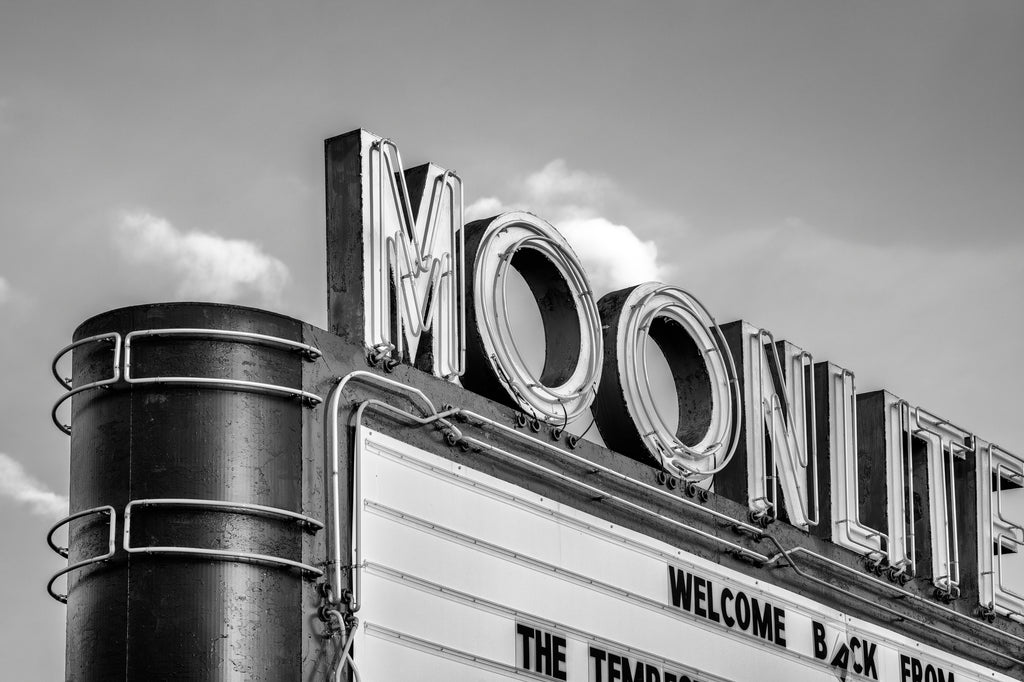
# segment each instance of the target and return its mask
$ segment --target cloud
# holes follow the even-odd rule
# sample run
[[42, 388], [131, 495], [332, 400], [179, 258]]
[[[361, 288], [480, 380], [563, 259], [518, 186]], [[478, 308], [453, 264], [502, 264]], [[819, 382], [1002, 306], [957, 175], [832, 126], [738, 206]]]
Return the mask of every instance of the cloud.
[[582, 261], [593, 286], [599, 295], [647, 281], [662, 281], [666, 268], [659, 263], [657, 247], [653, 242], [641, 240], [629, 227], [614, 223], [602, 217], [564, 219], [556, 226], [567, 239]]
[[45, 485], [28, 474], [19, 462], [6, 454], [0, 452], [0, 496], [8, 498], [19, 504], [27, 506], [32, 513], [45, 517], [56, 519], [67, 514], [69, 506], [68, 498], [49, 490]]
[[493, 196], [480, 198], [465, 208], [466, 220], [476, 220], [512, 210], [527, 210], [551, 222], [565, 237], [579, 257], [598, 296], [610, 291], [652, 280], [664, 280], [669, 270], [659, 260], [655, 242], [642, 240], [631, 227], [617, 222], [605, 215], [605, 210], [619, 203], [633, 209], [631, 199], [608, 178], [569, 168], [563, 159], [555, 159], [525, 178], [511, 189], [512, 201], [508, 202]]
[[464, 209], [464, 218], [468, 222], [493, 216], [513, 209], [504, 204], [496, 197], [484, 197], [475, 201]]
[[260, 246], [250, 241], [223, 238], [218, 235], [196, 231], [182, 232], [165, 219], [143, 211], [123, 213], [116, 228], [116, 243], [123, 256], [130, 262], [155, 268], [173, 276], [178, 280], [177, 297], [232, 302], [249, 295], [255, 295], [267, 303], [277, 303], [289, 276], [288, 268], [283, 262], [263, 252]]
[[7, 280], [0, 275], [0, 306], [12, 300], [13, 296], [13, 289]]
[[586, 206], [591, 206], [601, 201], [610, 192], [618, 191], [609, 179], [579, 170], [570, 170], [563, 159], [554, 159], [540, 170], [527, 177], [525, 181], [525, 189], [530, 197], [541, 202], [554, 203], [578, 202]]

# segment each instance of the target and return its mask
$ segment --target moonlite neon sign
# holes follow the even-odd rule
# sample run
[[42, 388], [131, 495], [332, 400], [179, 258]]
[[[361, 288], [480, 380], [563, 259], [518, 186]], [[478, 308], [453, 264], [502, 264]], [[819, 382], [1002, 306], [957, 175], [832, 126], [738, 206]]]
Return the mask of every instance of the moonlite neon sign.
[[[359, 337], [371, 362], [389, 369], [404, 362], [526, 412], [534, 421], [560, 428], [591, 411], [607, 445], [690, 483], [718, 474], [716, 489], [747, 503], [752, 517], [767, 523], [782, 516], [793, 525], [864, 554], [896, 581], [919, 575], [923, 565], [941, 600], [958, 597], [965, 563], [977, 574], [982, 611], [1024, 620], [1024, 595], [1007, 582], [1003, 556], [1024, 546], [1024, 520], [1004, 504], [1009, 491], [1024, 488], [1024, 460], [886, 392], [857, 396], [853, 373], [828, 362], [815, 363], [810, 354], [744, 322], [720, 327], [698, 299], [673, 284], [645, 283], [595, 299], [584, 269], [566, 241], [549, 223], [529, 213], [509, 213], [463, 225], [463, 182], [455, 173], [430, 164], [405, 171], [395, 143], [360, 129], [327, 141], [328, 256], [345, 260], [328, 268], [331, 317], [337, 334]], [[509, 268], [517, 270], [530, 287], [541, 311], [546, 354], [543, 369], [537, 374], [524, 361], [513, 334], [505, 297]], [[645, 348], [652, 341], [660, 347], [672, 371], [679, 407], [678, 427], [670, 427], [653, 406]], [[915, 532], [914, 485], [927, 487], [927, 543]], [[963, 486], [965, 466], [977, 488], [976, 509], [957, 509], [958, 486]], [[960, 530], [966, 514], [976, 514], [975, 556], [965, 555]], [[884, 493], [884, 506], [876, 511], [861, 504], [865, 477]], [[859, 465], [865, 452], [873, 457], [870, 475]], [[829, 487], [829, 499], [823, 500], [819, 485]], [[726, 473], [738, 468], [743, 474], [730, 480]]]

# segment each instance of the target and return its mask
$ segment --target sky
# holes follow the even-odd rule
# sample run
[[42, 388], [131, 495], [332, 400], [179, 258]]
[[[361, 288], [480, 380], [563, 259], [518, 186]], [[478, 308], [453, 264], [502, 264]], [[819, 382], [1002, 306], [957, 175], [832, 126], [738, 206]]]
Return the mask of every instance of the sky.
[[460, 172], [471, 214], [501, 207], [523, 207], [555, 223], [574, 244], [600, 292], [654, 278], [678, 285], [698, 296], [722, 323], [742, 318], [856, 373], [859, 391], [885, 388], [1017, 453], [1024, 453], [1022, 408], [1024, 310], [1024, 4], [1016, 0], [719, 0], [648, 3], [582, 2], [240, 2], [65, 2], [12, 0], [0, 9], [0, 373], [0, 538], [9, 558], [0, 563], [0, 654], [10, 680], [60, 679], [63, 668], [63, 608], [45, 596], [45, 581], [64, 562], [45, 547], [44, 532], [67, 510], [68, 439], [50, 423], [49, 408], [62, 391], [50, 376], [49, 362], [84, 318], [117, 306], [169, 300], [207, 300], [259, 306], [326, 326], [322, 139], [360, 127], [396, 140], [407, 166], [429, 161]]

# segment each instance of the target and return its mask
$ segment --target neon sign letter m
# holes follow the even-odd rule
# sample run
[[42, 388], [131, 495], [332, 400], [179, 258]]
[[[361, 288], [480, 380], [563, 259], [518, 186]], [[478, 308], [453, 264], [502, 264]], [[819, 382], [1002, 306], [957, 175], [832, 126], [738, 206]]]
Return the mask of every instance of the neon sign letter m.
[[464, 326], [463, 189], [460, 177], [431, 163], [405, 171], [396, 144], [364, 130], [357, 130], [326, 141], [329, 329], [349, 339], [359, 333], [371, 360], [387, 363], [409, 362], [440, 377], [451, 378], [461, 375], [464, 367]]

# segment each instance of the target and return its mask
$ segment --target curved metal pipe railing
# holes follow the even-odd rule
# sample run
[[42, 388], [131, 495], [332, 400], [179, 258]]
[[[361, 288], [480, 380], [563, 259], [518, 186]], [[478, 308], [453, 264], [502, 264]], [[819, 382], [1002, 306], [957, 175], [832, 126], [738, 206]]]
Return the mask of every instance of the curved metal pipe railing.
[[[171, 384], [209, 386], [239, 390], [245, 390], [301, 398], [306, 405], [314, 406], [324, 401], [318, 395], [296, 388], [246, 380], [175, 376], [167, 377], [131, 377], [132, 340], [141, 337], [185, 337], [228, 340], [299, 352], [305, 360], [313, 361], [321, 357], [323, 352], [311, 345], [274, 336], [250, 332], [215, 329], [193, 328], [169, 328], [161, 329], [136, 330], [123, 337], [117, 332], [94, 335], [74, 342], [60, 350], [51, 362], [51, 370], [55, 379], [68, 391], [56, 401], [51, 409], [51, 420], [66, 435], [71, 435], [71, 425], [59, 420], [57, 413], [62, 404], [77, 394], [96, 388], [107, 388], [123, 379], [128, 384]], [[113, 350], [111, 377], [74, 387], [69, 378], [62, 377], [57, 365], [68, 352], [87, 344], [105, 341], [111, 341]]]
[[169, 498], [135, 499], [126, 505], [124, 513], [123, 546], [124, 550], [129, 553], [184, 555], [215, 559], [234, 560], [294, 568], [318, 578], [324, 572], [314, 566], [281, 557], [258, 553], [174, 546], [156, 546], [132, 547], [130, 541], [131, 521], [133, 508], [147, 506], [197, 507], [201, 508], [241, 513], [264, 517], [277, 518], [295, 521], [308, 530], [316, 531], [324, 527], [323, 523], [305, 515], [288, 510], [256, 504], [214, 500]]
[[255, 333], [213, 329], [189, 328], [172, 328], [170, 329], [153, 329], [132, 331], [124, 338], [124, 380], [129, 384], [169, 384], [210, 386], [275, 394], [300, 398], [307, 404], [314, 406], [324, 401], [321, 397], [305, 390], [274, 384], [237, 379], [179, 376], [133, 377], [131, 373], [132, 340], [145, 337], [171, 337], [176, 336], [207, 339], [224, 339], [296, 351], [300, 352], [304, 358], [311, 361], [319, 358], [322, 354], [320, 350], [307, 344], [277, 337]]
[[[99, 334], [78, 340], [66, 346], [57, 353], [51, 363], [51, 370], [54, 377], [67, 391], [54, 404], [51, 409], [51, 418], [55, 426], [67, 435], [71, 435], [71, 424], [65, 424], [58, 419], [57, 412], [61, 405], [75, 395], [91, 389], [104, 388], [119, 381], [121, 377], [121, 358], [122, 336], [117, 331], [103, 334]], [[102, 341], [113, 341], [112, 373], [110, 377], [74, 387], [70, 378], [65, 378], [61, 376], [57, 366], [60, 360], [69, 352], [84, 345]]]
[[74, 520], [95, 514], [104, 513], [108, 515], [109, 534], [108, 541], [108, 549], [106, 553], [71, 564], [51, 576], [46, 587], [47, 591], [55, 600], [67, 604], [68, 593], [59, 594], [54, 591], [53, 586], [58, 578], [71, 572], [92, 564], [104, 562], [111, 558], [115, 554], [116, 531], [116, 510], [111, 505], [104, 505], [84, 510], [67, 516], [51, 527], [46, 536], [47, 543], [52, 550], [61, 556], [67, 558], [69, 557], [69, 548], [58, 546], [53, 539], [53, 534], [61, 527]]

